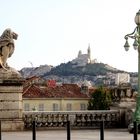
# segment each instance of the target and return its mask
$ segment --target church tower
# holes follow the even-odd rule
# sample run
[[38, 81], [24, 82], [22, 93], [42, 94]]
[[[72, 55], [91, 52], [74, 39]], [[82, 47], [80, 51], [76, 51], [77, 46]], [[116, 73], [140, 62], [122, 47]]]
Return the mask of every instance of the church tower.
[[87, 53], [90, 61], [91, 63], [91, 52], [90, 45], [89, 43]]

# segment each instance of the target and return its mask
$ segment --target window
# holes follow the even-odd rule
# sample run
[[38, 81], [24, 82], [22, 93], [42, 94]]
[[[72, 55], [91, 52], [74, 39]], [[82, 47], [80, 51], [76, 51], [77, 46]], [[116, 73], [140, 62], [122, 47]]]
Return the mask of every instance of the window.
[[68, 103], [66, 107], [67, 111], [71, 111], [72, 109], [72, 104]]
[[80, 103], [80, 110], [86, 110], [86, 105], [82, 103], [81, 105]]
[[30, 109], [30, 107], [28, 103], [25, 103], [24, 105], [24, 109], [25, 111], [29, 111]]
[[39, 111], [44, 111], [44, 104], [39, 104]]
[[53, 111], [58, 111], [58, 104], [54, 103], [53, 106]]

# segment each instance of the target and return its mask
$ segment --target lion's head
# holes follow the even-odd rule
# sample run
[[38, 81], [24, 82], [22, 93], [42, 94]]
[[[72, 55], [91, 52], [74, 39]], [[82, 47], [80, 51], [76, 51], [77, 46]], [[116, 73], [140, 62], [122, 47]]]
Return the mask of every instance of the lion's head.
[[14, 32], [9, 28], [8, 28], [5, 30], [4, 31], [1, 36], [0, 39], [3, 40], [4, 39], [5, 40], [9, 40], [13, 39], [17, 40], [18, 34], [17, 34]]

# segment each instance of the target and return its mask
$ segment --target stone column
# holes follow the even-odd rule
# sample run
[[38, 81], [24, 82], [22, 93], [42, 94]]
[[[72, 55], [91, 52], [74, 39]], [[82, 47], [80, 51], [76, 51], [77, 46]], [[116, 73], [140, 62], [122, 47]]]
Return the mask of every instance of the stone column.
[[23, 84], [24, 80], [23, 79], [17, 71], [11, 68], [10, 69], [6, 71], [2, 69], [0, 69], [0, 115], [1, 125], [2, 131], [16, 131], [23, 130], [24, 126], [24, 123], [22, 119], [22, 102]]

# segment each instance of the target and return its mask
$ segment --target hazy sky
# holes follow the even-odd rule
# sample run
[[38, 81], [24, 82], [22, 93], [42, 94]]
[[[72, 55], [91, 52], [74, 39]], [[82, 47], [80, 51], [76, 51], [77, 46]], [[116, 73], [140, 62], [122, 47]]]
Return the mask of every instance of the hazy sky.
[[0, 35], [6, 28], [10, 28], [14, 31], [19, 34], [18, 40], [14, 42], [16, 47], [14, 54], [8, 60], [9, 65], [19, 70], [24, 67], [30, 67], [33, 65], [34, 67], [46, 64], [55, 66], [61, 63], [65, 63], [77, 57], [78, 51], [82, 50], [83, 54], [87, 52], [88, 45], [90, 42], [92, 59], [96, 58], [98, 62], [102, 62], [110, 65], [114, 67], [119, 69], [128, 71], [137, 72], [138, 62], [137, 56], [139, 56], [132, 46], [128, 52], [125, 51], [123, 46], [125, 42], [124, 37], [125, 34], [133, 32], [133, 31], [136, 26], [134, 20], [135, 15], [140, 8], [140, 0], [0, 0]]

